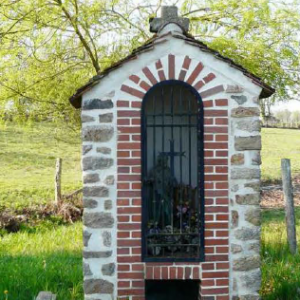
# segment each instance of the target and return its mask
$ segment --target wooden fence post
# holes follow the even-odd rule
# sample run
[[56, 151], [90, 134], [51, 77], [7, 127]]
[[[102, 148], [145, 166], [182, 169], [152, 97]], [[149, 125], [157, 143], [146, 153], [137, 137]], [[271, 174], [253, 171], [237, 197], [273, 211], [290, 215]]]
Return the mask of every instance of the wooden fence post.
[[56, 160], [56, 164], [55, 181], [55, 204], [58, 205], [61, 201], [61, 176], [62, 164], [62, 160], [61, 158], [57, 158]]
[[293, 192], [293, 188], [292, 183], [291, 172], [290, 159], [282, 159], [281, 162], [282, 178], [284, 198], [285, 200], [286, 219], [287, 231], [287, 236], [291, 253], [296, 255], [297, 249], [297, 240], [296, 235], [295, 216], [294, 205]]

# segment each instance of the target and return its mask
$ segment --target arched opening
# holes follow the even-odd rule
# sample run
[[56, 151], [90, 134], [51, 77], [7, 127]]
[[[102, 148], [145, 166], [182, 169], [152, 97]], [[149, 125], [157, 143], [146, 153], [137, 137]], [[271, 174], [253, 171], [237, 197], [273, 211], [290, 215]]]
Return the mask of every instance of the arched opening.
[[148, 261], [203, 261], [204, 253], [204, 165], [203, 140], [203, 107], [201, 99], [196, 90], [186, 83], [175, 80], [169, 80], [157, 84], [148, 91], [143, 100], [142, 115], [142, 200], [143, 210], [142, 214], [143, 232], [143, 260]]

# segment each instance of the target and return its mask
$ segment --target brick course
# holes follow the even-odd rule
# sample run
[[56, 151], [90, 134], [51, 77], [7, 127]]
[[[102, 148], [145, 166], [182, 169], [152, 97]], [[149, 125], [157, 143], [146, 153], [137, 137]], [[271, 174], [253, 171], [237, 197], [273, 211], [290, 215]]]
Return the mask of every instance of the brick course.
[[[142, 70], [147, 79], [145, 84], [136, 73], [130, 76], [131, 86], [122, 85], [123, 100], [118, 101], [117, 121], [118, 139], [117, 165], [119, 172], [118, 179], [117, 209], [118, 219], [117, 256], [118, 266], [118, 298], [123, 299], [144, 300], [144, 294], [145, 280], [158, 279], [190, 279], [201, 280], [200, 294], [203, 299], [208, 295], [214, 300], [227, 299], [229, 291], [229, 268], [228, 259], [229, 251], [228, 230], [229, 226], [228, 191], [228, 161], [228, 152], [222, 149], [228, 149], [228, 120], [227, 99], [208, 99], [203, 102], [204, 114], [205, 132], [204, 154], [205, 162], [205, 195], [206, 199], [205, 204], [205, 244], [206, 262], [202, 263], [142, 263], [141, 253], [141, 168], [136, 169], [141, 163], [141, 143], [135, 142], [137, 133], [140, 133], [140, 121], [135, 121], [135, 117], [140, 117], [141, 105], [144, 94], [139, 89], [148, 90], [153, 85], [160, 81], [165, 80], [165, 73], [171, 79], [175, 78], [175, 74], [179, 73], [179, 80], [185, 80], [190, 84], [196, 82], [195, 87], [199, 91], [208, 83], [216, 78], [215, 74], [211, 73], [204, 75], [202, 79], [198, 79], [206, 70], [201, 62], [195, 64], [194, 69], [190, 69], [192, 61], [187, 55], [184, 59], [180, 71], [176, 73], [176, 57], [172, 54], [168, 56], [167, 65], [163, 65], [162, 59], [155, 62], [156, 75], [147, 67]], [[204, 96], [212, 96], [223, 90], [223, 86], [214, 86], [204, 92]], [[125, 99], [127, 93], [129, 100]]]

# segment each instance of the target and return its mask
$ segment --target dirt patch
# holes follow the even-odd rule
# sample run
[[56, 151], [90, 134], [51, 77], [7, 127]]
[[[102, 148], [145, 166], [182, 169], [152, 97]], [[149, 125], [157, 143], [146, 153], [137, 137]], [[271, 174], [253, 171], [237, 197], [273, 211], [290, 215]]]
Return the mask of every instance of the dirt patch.
[[[261, 207], [264, 208], [281, 208], [285, 207], [285, 203], [284, 201], [283, 194], [282, 190], [270, 190], [268, 191], [262, 191], [261, 203]], [[294, 193], [294, 198], [295, 206], [300, 206], [300, 194], [298, 193]]]
[[4, 208], [0, 210], [0, 229], [3, 229], [8, 232], [18, 232], [23, 224], [29, 225], [33, 227], [39, 224], [44, 220], [52, 220], [56, 222], [58, 221], [62, 223], [74, 223], [82, 218], [83, 209], [82, 200], [79, 194], [79, 192], [71, 197], [65, 197], [64, 201], [57, 205], [53, 203], [42, 205], [35, 205], [28, 207], [15, 210]]
[[[281, 183], [277, 183], [279, 184], [269, 185], [265, 185], [263, 184], [261, 188], [261, 207], [264, 208], [281, 208], [285, 207], [285, 205]], [[295, 206], [300, 206], [300, 175], [297, 175], [293, 180], [293, 184], [294, 200]]]

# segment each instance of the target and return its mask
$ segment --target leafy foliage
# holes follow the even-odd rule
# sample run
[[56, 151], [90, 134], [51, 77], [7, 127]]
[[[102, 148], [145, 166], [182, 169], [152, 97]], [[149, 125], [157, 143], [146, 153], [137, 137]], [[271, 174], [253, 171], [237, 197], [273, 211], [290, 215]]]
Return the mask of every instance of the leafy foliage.
[[[79, 115], [69, 104], [67, 99], [74, 91], [91, 77], [127, 54], [149, 38], [148, 27], [148, 18], [156, 15], [162, 4], [175, 4], [171, 1], [152, 0], [140, 1], [128, 0], [124, 1], [116, 0], [2, 0], [0, 6], [0, 37], [1, 41], [0, 58], [0, 106], [5, 117], [12, 111], [15, 119], [31, 118], [35, 120], [50, 118], [56, 120], [61, 119], [73, 124], [79, 124]], [[182, 15], [190, 17], [192, 22], [191, 33], [225, 55], [231, 58], [262, 78], [277, 89], [276, 98], [289, 96], [298, 89], [299, 73], [299, 38], [297, 34], [300, 28], [299, 7], [299, 0], [284, 1], [260, 0], [210, 0], [202, 1], [182, 0], [177, 2], [181, 7]]]

